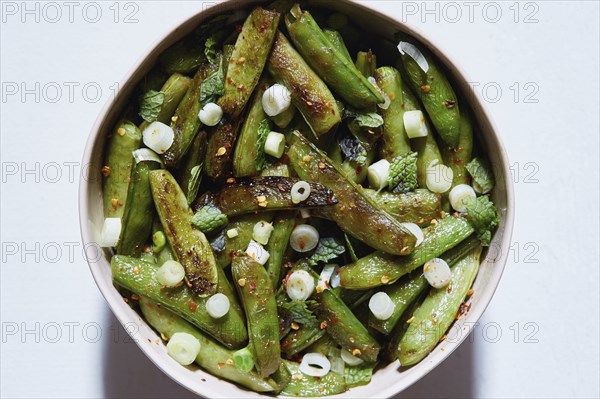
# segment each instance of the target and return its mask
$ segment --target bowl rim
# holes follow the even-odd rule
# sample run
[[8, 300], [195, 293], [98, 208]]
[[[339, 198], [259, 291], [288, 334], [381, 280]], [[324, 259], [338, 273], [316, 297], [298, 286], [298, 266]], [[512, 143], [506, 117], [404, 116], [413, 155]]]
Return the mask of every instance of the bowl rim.
[[[469, 103], [472, 109], [476, 105], [490, 127], [486, 139], [496, 151], [503, 174], [504, 191], [506, 198], [506, 213], [502, 215], [503, 227], [500, 245], [501, 252], [494, 262], [494, 266], [485, 290], [480, 291], [479, 299], [480, 305], [470, 310], [463, 320], [477, 322], [489, 305], [497, 289], [507, 261], [507, 252], [502, 249], [510, 248], [514, 222], [514, 190], [508, 157], [499, 135], [497, 126], [481, 95], [473, 91]], [[119, 87], [124, 88], [148, 61], [151, 54], [166, 43], [171, 43], [182, 26], [186, 26], [196, 19], [203, 20], [219, 13], [234, 9], [234, 4], [248, 6], [267, 2], [259, 1], [224, 0], [201, 10], [174, 24], [156, 39], [146, 49], [120, 81]], [[429, 48], [443, 64], [464, 81], [469, 82], [468, 76], [461, 64], [444, 50], [437, 42], [426, 35], [421, 29], [382, 12], [367, 3], [350, 0], [339, 0], [335, 3], [352, 6], [396, 26], [402, 26], [407, 33]], [[463, 334], [459, 340], [445, 346], [445, 351], [435, 353], [434, 359], [429, 359], [433, 353], [410, 369], [423, 369], [410, 374], [376, 392], [377, 397], [391, 397], [403, 391], [422, 378], [448, 358], [464, 341], [468, 334]], [[101, 127], [110, 116], [110, 112], [126, 90], [121, 90], [106, 101], [95, 121], [87, 139], [81, 165], [87, 165], [92, 163], [95, 145], [101, 134]], [[217, 388], [213, 388], [207, 383], [201, 392], [187, 385], [180, 374], [170, 372], [160, 356], [147, 345], [143, 345], [141, 340], [137, 339], [135, 341], [144, 354], [164, 373], [175, 382], [197, 395], [210, 398], [222, 396]], [[81, 177], [79, 187], [79, 217], [81, 237], [84, 245], [94, 242], [88, 217], [90, 211], [89, 180]], [[131, 321], [131, 316], [127, 314], [128, 307], [122, 300], [119, 307], [109, 296], [108, 289], [115, 290], [112, 285], [108, 288], [101, 285], [98, 263], [86, 259], [95, 283], [115, 316], [122, 326]], [[110, 262], [102, 258], [101, 262], [110, 268]], [[219, 379], [220, 382], [230, 382]]]

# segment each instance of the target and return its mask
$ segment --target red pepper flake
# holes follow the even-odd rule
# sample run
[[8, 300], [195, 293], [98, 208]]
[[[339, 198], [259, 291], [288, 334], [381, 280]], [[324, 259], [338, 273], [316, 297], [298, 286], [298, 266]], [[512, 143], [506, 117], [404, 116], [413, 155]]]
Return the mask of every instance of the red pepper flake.
[[197, 304], [196, 303], [192, 301], [188, 301], [187, 303], [188, 307], [192, 312], [196, 312], [197, 308]]
[[268, 20], [264, 20], [260, 26], [259, 28], [259, 32], [263, 32], [267, 29], [269, 25], [269, 21]]
[[242, 32], [242, 25], [238, 24], [236, 24], [235, 27], [236, 31], [240, 33]]

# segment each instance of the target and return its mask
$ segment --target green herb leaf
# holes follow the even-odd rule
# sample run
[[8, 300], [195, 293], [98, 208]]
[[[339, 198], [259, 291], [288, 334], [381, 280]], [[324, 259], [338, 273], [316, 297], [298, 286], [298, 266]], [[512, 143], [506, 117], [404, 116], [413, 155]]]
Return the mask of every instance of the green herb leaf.
[[202, 178], [202, 165], [196, 165], [191, 169], [190, 174], [191, 176], [188, 183], [186, 199], [187, 199], [188, 204], [191, 204], [195, 199], [197, 195], [198, 191]]
[[367, 150], [363, 144], [355, 137], [352, 135], [344, 135], [339, 142], [340, 148], [343, 154], [347, 160], [354, 161], [359, 165], [365, 165], [367, 158]]
[[160, 91], [149, 90], [141, 97], [140, 102], [140, 110], [139, 115], [146, 121], [150, 123], [156, 121], [157, 118], [161, 110], [164, 100], [164, 93]]
[[282, 305], [283, 309], [287, 311], [294, 322], [301, 324], [308, 324], [316, 321], [316, 317], [310, 309], [311, 308], [316, 308], [317, 304], [316, 301], [310, 300], [304, 301], [296, 300], [292, 300], [287, 302]]
[[271, 130], [271, 128], [269, 120], [265, 118], [260, 123], [258, 127], [257, 135], [256, 150], [257, 157], [256, 158], [256, 170], [261, 171], [265, 167], [267, 163], [266, 159], [266, 155], [264, 151], [264, 147], [267, 137]]
[[497, 210], [492, 201], [490, 201], [488, 196], [481, 196], [474, 199], [469, 199], [464, 201], [463, 203], [466, 209], [465, 216], [467, 219], [473, 226], [478, 237], [484, 246], [489, 246], [491, 241], [492, 233], [499, 223], [499, 217]]
[[327, 237], [319, 240], [319, 242], [312, 256], [308, 258], [308, 262], [310, 266], [316, 266], [320, 262], [327, 262], [338, 257], [340, 255], [344, 253], [346, 249], [342, 242], [332, 237]]
[[403, 193], [415, 190], [418, 186], [417, 181], [417, 152], [410, 152], [396, 157], [392, 162], [390, 166], [390, 172], [388, 180], [388, 188], [395, 193]]
[[371, 380], [373, 369], [374, 368], [372, 364], [363, 364], [356, 366], [346, 366], [344, 370], [344, 378], [348, 388], [368, 384]]
[[345, 233], [344, 232], [345, 242], [346, 240], [346, 245], [349, 251], [350, 257], [353, 262], [356, 262], [358, 259], [353, 246], [348, 235]]
[[383, 125], [384, 122], [382, 117], [378, 114], [374, 112], [363, 114], [359, 114], [355, 117], [355, 121], [360, 128], [377, 128]]
[[216, 41], [215, 35], [213, 35], [208, 38], [205, 42], [205, 46], [204, 53], [208, 61], [213, 64], [217, 62], [218, 60], [217, 39]]
[[204, 205], [191, 219], [191, 223], [200, 230], [205, 233], [209, 233], [226, 226], [228, 222], [227, 216], [220, 211], [220, 209], [213, 205]]
[[466, 165], [466, 169], [472, 177], [473, 181], [473, 187], [476, 192], [480, 194], [485, 194], [490, 192], [493, 188], [495, 184], [495, 180], [488, 161], [485, 159], [477, 157], [470, 162]]
[[225, 90], [225, 78], [223, 70], [223, 63], [221, 62], [218, 70], [210, 75], [201, 83], [199, 101], [202, 107], [210, 102], [215, 102], [220, 96], [224, 94]]

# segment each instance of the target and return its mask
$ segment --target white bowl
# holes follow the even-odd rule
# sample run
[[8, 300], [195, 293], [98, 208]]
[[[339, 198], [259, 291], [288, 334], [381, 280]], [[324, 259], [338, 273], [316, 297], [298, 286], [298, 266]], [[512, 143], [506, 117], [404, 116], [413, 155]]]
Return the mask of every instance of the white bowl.
[[[513, 190], [508, 160], [491, 118], [479, 97], [466, 90], [469, 80], [452, 59], [421, 33], [389, 16], [370, 9], [366, 4], [344, 0], [335, 2], [313, 1], [312, 7], [321, 3], [327, 7], [342, 11], [370, 30], [385, 37], [392, 38], [395, 31], [402, 31], [416, 38], [436, 55], [446, 67], [455, 88], [462, 92], [474, 113], [476, 134], [491, 162], [496, 179], [496, 187], [492, 198], [501, 213], [501, 221], [474, 283], [475, 294], [471, 300], [471, 310], [452, 327], [447, 339], [439, 345], [420, 363], [410, 368], [398, 368], [398, 363], [393, 363], [377, 371], [369, 385], [352, 389], [335, 397], [392, 397], [420, 379], [446, 359], [464, 340], [468, 334], [467, 326], [476, 323], [488, 305], [500, 280], [509, 250], [514, 217]], [[257, 1], [252, 2], [226, 1], [192, 16], [163, 37], [140, 59], [123, 80], [119, 93], [106, 104], [90, 133], [83, 158], [83, 164], [88, 166], [88, 175], [81, 181], [79, 196], [81, 232], [84, 244], [97, 247], [103, 219], [101, 176], [100, 172], [107, 133], [117, 121], [119, 116], [135, 86], [155, 63], [161, 52], [190, 32], [200, 24], [217, 14], [258, 3], [270, 3]], [[210, 398], [230, 397], [241, 398], [261, 397], [257, 394], [215, 377], [197, 368], [182, 367], [168, 356], [160, 338], [124, 301], [113, 285], [110, 268], [110, 252], [101, 250], [93, 259], [88, 259], [90, 269], [98, 286], [118, 320], [126, 327], [145, 354], [164, 372], [174, 380], [196, 394]]]

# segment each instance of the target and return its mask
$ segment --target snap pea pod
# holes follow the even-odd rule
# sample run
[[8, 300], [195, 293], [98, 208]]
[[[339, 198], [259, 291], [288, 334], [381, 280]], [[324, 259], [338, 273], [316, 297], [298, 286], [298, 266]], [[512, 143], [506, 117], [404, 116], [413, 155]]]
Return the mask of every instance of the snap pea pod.
[[273, 164], [268, 166], [261, 171], [260, 176], [265, 177], [271, 176], [290, 177], [290, 169], [288, 165], [284, 163]]
[[340, 285], [348, 289], [363, 290], [393, 283], [406, 274], [457, 245], [474, 232], [473, 226], [462, 217], [447, 216], [428, 228], [424, 241], [410, 255], [402, 257], [393, 256], [383, 252], [377, 251], [341, 268], [340, 269]]
[[457, 97], [445, 74], [428, 50], [424, 49], [423, 46], [418, 46], [429, 66], [426, 73], [407, 52], [400, 57], [403, 68], [409, 84], [420, 99], [437, 132], [445, 143], [453, 147], [457, 147], [459, 143], [460, 127], [460, 112]]
[[231, 267], [235, 286], [241, 299], [245, 311], [248, 327], [249, 338], [255, 357], [255, 365], [260, 376], [265, 377], [275, 373], [279, 367], [281, 362], [280, 355], [279, 326], [276, 299], [272, 284], [264, 267], [246, 254], [234, 256]]
[[[156, 118], [156, 120], [167, 125], [171, 123], [171, 119], [180, 103], [190, 86], [192, 80], [188, 77], [175, 72], [169, 78], [162, 87], [160, 91], [163, 93], [164, 97], [160, 110]], [[149, 124], [146, 120], [140, 126], [140, 130], [143, 131]]]
[[363, 76], [367, 77], [374, 76], [375, 70], [377, 69], [376, 65], [377, 61], [376, 55], [370, 50], [367, 52], [363, 51], [359, 51], [357, 54], [355, 65], [358, 70], [360, 71]]
[[195, 75], [188, 90], [176, 110], [171, 127], [174, 132], [174, 140], [171, 146], [162, 156], [163, 162], [169, 167], [176, 168], [187, 152], [198, 131], [201, 127], [201, 123], [198, 117], [201, 106], [199, 101], [202, 82], [211, 74], [218, 69], [218, 64], [203, 64], [198, 70]]
[[468, 184], [470, 180], [466, 165], [472, 160], [473, 140], [473, 130], [471, 121], [471, 117], [467, 111], [464, 108], [461, 112], [459, 143], [456, 149], [447, 145], [443, 145], [440, 149], [446, 165], [447, 165], [453, 170], [453, 178], [452, 187], [461, 184]]
[[[220, 268], [224, 268], [230, 265], [235, 254], [239, 251], [245, 251], [252, 239], [254, 226], [261, 221], [271, 221], [273, 215], [269, 212], [261, 212], [263, 213], [243, 215], [230, 222], [224, 230], [216, 237], [211, 241], [211, 245], [217, 264]], [[230, 238], [226, 233], [230, 230], [235, 230], [237, 235]]]
[[332, 44], [334, 48], [338, 49], [345, 58], [350, 62], [352, 62], [352, 59], [348, 50], [340, 33], [334, 30], [328, 29], [323, 29], [323, 33], [328, 41]]
[[282, 396], [303, 397], [316, 397], [333, 395], [341, 393], [346, 391], [346, 387], [344, 379], [342, 375], [332, 372], [327, 373], [324, 377], [313, 377], [300, 372], [298, 363], [284, 360], [284, 363], [287, 367], [292, 375], [290, 382], [280, 393]]
[[349, 180], [341, 170], [322, 152], [301, 135], [295, 131], [294, 141], [288, 152], [291, 163], [299, 176], [303, 179], [320, 183], [332, 190], [340, 204], [317, 211], [317, 216], [333, 219], [343, 231], [374, 248], [394, 254], [402, 255], [410, 253], [414, 247], [416, 239], [406, 228], [388, 214], [377, 207], [364, 193], [361, 187]]
[[111, 267], [113, 279], [116, 284], [134, 293], [160, 303], [165, 307], [191, 323], [220, 342], [228, 348], [233, 349], [239, 348], [244, 346], [248, 338], [242, 310], [230, 285], [224, 273], [220, 270], [216, 291], [222, 293], [228, 297], [230, 302], [230, 310], [228, 314], [219, 319], [212, 318], [206, 310], [206, 302], [209, 298], [201, 298], [193, 295], [185, 284], [172, 288], [166, 288], [156, 280], [158, 265], [136, 258], [119, 255], [114, 255], [111, 260]]
[[384, 122], [381, 140], [381, 144], [379, 148], [380, 157], [392, 161], [395, 157], [406, 154], [411, 151], [410, 142], [405, 130], [403, 117], [404, 117], [402, 86], [401, 74], [395, 68], [389, 67], [381, 67], [375, 71], [374, 76], [378, 85], [389, 98], [390, 102], [388, 109], [380, 109]]
[[324, 329], [319, 328], [319, 323], [315, 321], [311, 323], [300, 324], [298, 330], [293, 330], [288, 333], [281, 342], [281, 348], [287, 358], [291, 358], [307, 348], [317, 341], [327, 333]]
[[364, 189], [364, 193], [379, 205], [379, 207], [401, 222], [415, 223], [421, 226], [428, 225], [431, 220], [439, 217], [441, 210], [441, 196], [424, 189], [418, 189], [412, 192], [397, 194], [383, 191], [379, 192], [372, 189]]
[[159, 163], [152, 161], [141, 161], [135, 165], [132, 171], [127, 197], [129, 199], [126, 203], [122, 219], [122, 226], [120, 236], [117, 247], [117, 253], [123, 255], [139, 255], [151, 234], [155, 210], [149, 180], [149, 172], [160, 167]]
[[264, 379], [258, 375], [256, 371], [245, 372], [239, 371], [232, 362], [234, 352], [223, 347], [212, 340], [186, 321], [158, 304], [144, 297], [140, 297], [140, 308], [146, 320], [160, 335], [168, 340], [176, 333], [186, 333], [195, 337], [201, 343], [201, 349], [196, 358], [195, 361], [201, 368], [213, 375], [243, 386], [257, 392], [268, 392], [275, 391], [274, 382], [270, 379]]
[[299, 52], [320, 77], [345, 101], [356, 108], [368, 108], [384, 102], [382, 95], [360, 72], [355, 66], [350, 59], [346, 57], [342, 51], [332, 45], [309, 12], [301, 10], [297, 3], [285, 17], [286, 26], [292, 41]]
[[240, 119], [230, 119], [224, 118], [212, 133], [209, 138], [206, 153], [204, 169], [205, 174], [214, 181], [218, 182], [223, 181], [232, 174], [232, 162], [233, 154], [240, 124]]
[[107, 146], [106, 155], [102, 172], [104, 176], [103, 187], [103, 199], [104, 217], [121, 217], [123, 214], [128, 192], [129, 180], [134, 163], [132, 152], [139, 148], [141, 140], [141, 132], [133, 123], [124, 120], [119, 122], [109, 138]]
[[187, 281], [191, 291], [200, 296], [206, 296], [214, 294], [217, 286], [218, 278], [218, 270], [209, 242], [201, 231], [192, 227], [190, 220], [193, 214], [188, 206], [185, 195], [171, 174], [165, 170], [155, 170], [150, 172], [150, 182], [155, 205], [166, 235], [171, 246], [178, 260], [185, 268]]
[[295, 106], [291, 105], [288, 108], [277, 115], [271, 117], [271, 119], [276, 126], [283, 129], [289, 126], [296, 114], [296, 110]]
[[410, 366], [420, 361], [432, 351], [456, 318], [462, 303], [475, 278], [478, 270], [481, 251], [481, 246], [478, 246], [458, 262], [452, 271], [450, 286], [439, 289], [432, 289], [430, 294], [425, 298], [423, 302], [415, 311], [411, 322], [396, 348], [392, 348], [393, 356], [399, 359], [403, 366]]
[[203, 170], [207, 148], [207, 135], [204, 130], [200, 130], [196, 135], [184, 160], [179, 175], [178, 181], [183, 192], [185, 193], [188, 204], [190, 204], [196, 199], [201, 182], [202, 182]]
[[329, 335], [325, 333], [320, 339], [315, 342], [309, 347], [306, 350], [307, 353], [320, 353], [326, 356], [328, 356], [330, 352], [339, 351], [339, 347], [333, 338]]
[[288, 246], [290, 236], [296, 224], [295, 217], [297, 212], [291, 211], [278, 213], [274, 219], [273, 224], [273, 229], [266, 248], [270, 255], [265, 266], [268, 273], [274, 289], [276, 289], [280, 283], [281, 270], [285, 253]]
[[197, 69], [206, 59], [204, 52], [204, 42], [192, 34], [174, 44], [166, 50], [163, 53], [160, 57], [160, 62], [168, 74], [176, 73], [187, 74]]
[[249, 108], [239, 134], [233, 157], [233, 172], [236, 177], [254, 176], [258, 174], [257, 161], [259, 154], [265, 150], [259, 147], [261, 143], [259, 139], [259, 127], [262, 121], [268, 118], [263, 109], [262, 103], [262, 99], [264, 92], [267, 88], [267, 82], [260, 81], [250, 102]]
[[290, 91], [292, 103], [302, 115], [311, 130], [317, 138], [328, 132], [341, 121], [341, 116], [335, 99], [327, 86], [311, 68], [280, 31], [276, 36], [272, 51], [267, 64], [268, 71], [277, 82], [283, 85]]
[[291, 188], [300, 179], [274, 176], [260, 177], [239, 179], [235, 183], [227, 184], [219, 191], [195, 202], [199, 205], [208, 201], [217, 207], [228, 216], [234, 216], [259, 211], [282, 210], [290, 210], [300, 208], [326, 207], [337, 203], [332, 191], [318, 183], [309, 183], [311, 190], [307, 199], [297, 204], [293, 203], [291, 197]]
[[238, 37], [232, 54], [229, 60], [226, 74], [224, 94], [218, 101], [224, 113], [236, 118], [241, 114], [253, 91], [262, 73], [274, 40], [280, 17], [279, 12], [266, 10], [256, 7], [247, 18]]
[[[153, 223], [152, 229], [153, 237], [152, 235], [153, 245], [153, 251], [156, 258], [156, 262], [158, 266], [160, 266], [169, 260], [176, 260], [176, 259], [171, 247], [167, 241], [166, 237], [163, 230], [162, 224], [158, 218], [154, 218]], [[156, 234], [162, 235], [161, 239], [164, 240], [164, 245], [162, 245], [162, 248], [155, 248], [155, 241]]]
[[[371, 314], [369, 317], [369, 327], [374, 329], [386, 335], [391, 333], [403, 314], [417, 297], [429, 286], [420, 268], [415, 274], [406, 275], [394, 284], [383, 287], [382, 291], [388, 294], [395, 306], [392, 315], [386, 320], [380, 320], [376, 318]], [[440, 256], [440, 258], [446, 261], [450, 267], [453, 267], [457, 262], [474, 249], [480, 245], [479, 240], [473, 235], [452, 249]]]

